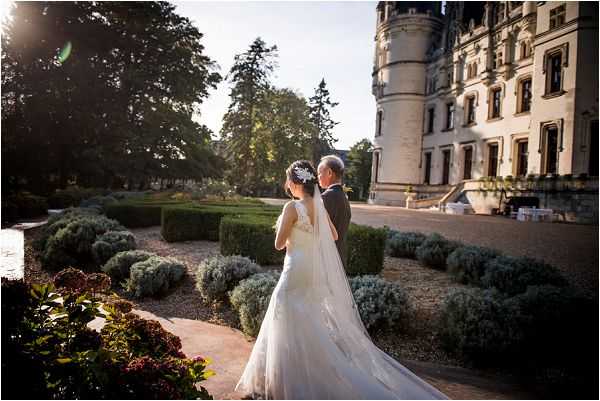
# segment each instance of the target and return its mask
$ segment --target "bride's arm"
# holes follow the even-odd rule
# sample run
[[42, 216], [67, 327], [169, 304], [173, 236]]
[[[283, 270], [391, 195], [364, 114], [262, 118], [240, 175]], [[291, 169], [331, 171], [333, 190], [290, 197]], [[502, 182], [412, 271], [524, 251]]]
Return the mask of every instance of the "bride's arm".
[[298, 216], [294, 206], [290, 200], [284, 207], [282, 215], [281, 222], [278, 227], [276, 235], [275, 244], [275, 249], [280, 250], [285, 249], [287, 240], [288, 239], [294, 224], [297, 220]]
[[330, 218], [328, 213], [324, 213], [327, 215], [328, 222], [332, 232], [332, 234], [334, 241], [337, 241], [338, 239], [338, 235], [337, 231]]

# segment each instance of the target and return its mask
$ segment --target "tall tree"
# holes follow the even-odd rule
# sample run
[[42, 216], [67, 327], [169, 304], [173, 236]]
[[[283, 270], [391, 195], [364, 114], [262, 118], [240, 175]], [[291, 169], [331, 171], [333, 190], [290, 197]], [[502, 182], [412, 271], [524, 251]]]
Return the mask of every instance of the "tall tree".
[[309, 99], [310, 119], [314, 126], [312, 135], [311, 146], [312, 150], [311, 154], [312, 162], [316, 165], [322, 156], [332, 152], [337, 139], [333, 137], [332, 130], [338, 123], [333, 120], [330, 115], [330, 110], [340, 103], [331, 101], [329, 91], [326, 86], [326, 82], [323, 78], [316, 89], [314, 95]]
[[172, 174], [183, 159], [194, 173], [194, 179], [201, 179], [204, 174], [214, 174], [217, 161], [209, 151], [210, 130], [191, 119], [201, 103], [221, 79], [212, 60], [203, 53], [202, 34], [188, 20], [174, 13], [175, 6], [166, 2], [15, 2], [13, 14], [2, 38], [2, 159], [3, 177], [13, 182], [26, 182], [28, 187], [40, 190], [42, 185], [57, 180], [53, 185], [64, 187], [71, 179], [80, 184], [106, 186], [117, 177], [127, 178], [130, 184], [145, 185], [151, 177]]
[[357, 192], [356, 197], [359, 199], [364, 199], [367, 197], [371, 180], [371, 172], [373, 147], [371, 142], [365, 138], [353, 145], [348, 154], [348, 164], [349, 164], [346, 175], [346, 184], [352, 188]]
[[234, 64], [226, 78], [233, 84], [230, 94], [231, 102], [224, 117], [221, 133], [230, 167], [228, 176], [230, 181], [238, 186], [241, 193], [250, 195], [259, 174], [254, 156], [256, 143], [257, 111], [270, 87], [270, 77], [277, 65], [277, 46], [268, 46], [260, 37], [255, 39], [247, 51], [235, 56]]

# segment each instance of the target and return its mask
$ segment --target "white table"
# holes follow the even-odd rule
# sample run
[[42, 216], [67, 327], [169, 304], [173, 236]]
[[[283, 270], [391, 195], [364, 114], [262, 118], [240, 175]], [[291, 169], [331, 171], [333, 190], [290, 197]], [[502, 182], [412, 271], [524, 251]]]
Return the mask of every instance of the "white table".
[[518, 209], [517, 218], [518, 221], [532, 221], [536, 222], [543, 221], [551, 221], [553, 214], [553, 209], [536, 208], [522, 207]]

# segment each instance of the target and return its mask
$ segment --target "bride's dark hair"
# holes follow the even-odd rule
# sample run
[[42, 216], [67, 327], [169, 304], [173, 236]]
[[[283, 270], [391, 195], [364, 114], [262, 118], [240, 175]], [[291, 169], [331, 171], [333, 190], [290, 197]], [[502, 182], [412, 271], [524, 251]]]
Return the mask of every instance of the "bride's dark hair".
[[[292, 183], [303, 185], [303, 191], [310, 196], [314, 196], [314, 187], [317, 182], [317, 173], [311, 162], [307, 160], [297, 160], [290, 165], [286, 170], [287, 177]], [[286, 192], [291, 196], [288, 188]]]

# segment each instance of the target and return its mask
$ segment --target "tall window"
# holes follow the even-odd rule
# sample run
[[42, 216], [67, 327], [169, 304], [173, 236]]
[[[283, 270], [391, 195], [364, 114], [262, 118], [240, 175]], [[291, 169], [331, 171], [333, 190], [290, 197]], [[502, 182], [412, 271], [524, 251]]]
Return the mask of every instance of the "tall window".
[[467, 71], [467, 79], [470, 79], [476, 77], [477, 73], [477, 63], [475, 62], [471, 62], [473, 63], [468, 64]]
[[432, 133], [434, 128], [435, 111], [436, 110], [432, 107], [428, 109], [427, 120], [428, 125], [427, 126], [427, 133]]
[[497, 58], [498, 66], [499, 68], [503, 63], [503, 56], [502, 52], [499, 52], [498, 55], [498, 60]]
[[493, 57], [492, 60], [492, 69], [497, 69], [498, 66], [497, 53], [494, 53], [492, 57]]
[[463, 179], [471, 179], [472, 163], [473, 149], [472, 147], [468, 147], [464, 149], [464, 162]]
[[517, 163], [516, 176], [525, 176], [527, 173], [528, 148], [528, 140], [522, 140], [517, 142]]
[[527, 58], [531, 55], [530, 48], [530, 47], [526, 41], [522, 41], [520, 47], [520, 58], [523, 59]]
[[373, 164], [374, 172], [373, 176], [374, 180], [373, 182], [376, 183], [378, 182], [378, 174], [379, 170], [380, 156], [379, 152], [373, 152], [374, 162]]
[[467, 124], [470, 124], [475, 122], [475, 95], [467, 97], [466, 104], [466, 120]]
[[588, 174], [591, 176], [598, 176], [599, 169], [598, 151], [599, 141], [598, 143], [599, 133], [599, 127], [598, 120], [593, 120], [590, 124], [590, 132], [589, 165]]
[[450, 150], [444, 150], [443, 153], [443, 160], [442, 181], [442, 185], [445, 185], [449, 183], [450, 162]]
[[544, 174], [557, 174], [558, 170], [558, 129], [555, 125], [550, 127], [546, 128], [545, 137], [544, 158], [545, 160], [544, 167]]
[[547, 77], [547, 94], [557, 93], [561, 91], [562, 87], [562, 52], [557, 52], [548, 56]]
[[455, 107], [454, 103], [451, 102], [446, 104], [446, 124], [445, 128], [448, 129], [452, 129], [454, 126], [454, 113]]
[[564, 24], [565, 22], [566, 11], [566, 7], [565, 4], [563, 4], [551, 10], [550, 11], [550, 29], [553, 29]]
[[377, 112], [376, 127], [376, 136], [380, 136], [382, 131], [382, 120], [383, 112], [382, 110], [378, 110]]
[[496, 177], [497, 175], [498, 159], [498, 143], [493, 143], [488, 145], [488, 171], [487, 175], [491, 177]]
[[491, 89], [490, 94], [490, 102], [489, 117], [490, 119], [499, 118], [501, 115], [501, 87]]
[[433, 153], [429, 152], [425, 154], [425, 170], [424, 183], [426, 184], [430, 184], [431, 174], [431, 168], [432, 154]]
[[519, 89], [518, 109], [517, 111], [518, 113], [530, 111], [531, 107], [531, 82], [532, 84], [531, 78], [520, 80]]

